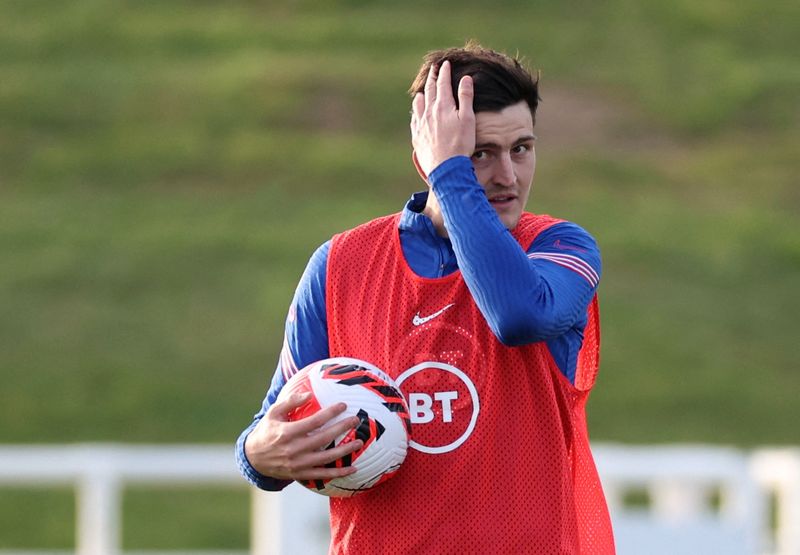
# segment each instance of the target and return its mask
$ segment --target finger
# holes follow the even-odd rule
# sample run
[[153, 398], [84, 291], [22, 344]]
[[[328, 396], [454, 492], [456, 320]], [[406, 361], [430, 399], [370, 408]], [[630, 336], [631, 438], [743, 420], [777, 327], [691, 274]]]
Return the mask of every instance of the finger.
[[354, 440], [349, 442], [343, 443], [329, 449], [309, 453], [305, 459], [309, 462], [302, 467], [315, 467], [327, 465], [354, 453], [363, 448], [363, 440]]
[[436, 74], [438, 69], [435, 64], [432, 64], [429, 70], [424, 89], [425, 101], [425, 106], [431, 106], [435, 102], [437, 90], [436, 85], [437, 79]]
[[414, 97], [412, 104], [412, 123], [416, 123], [421, 118], [425, 108], [425, 97], [422, 92], [418, 92]]
[[342, 468], [353, 468], [353, 461], [342, 461], [350, 463], [345, 466], [336, 466], [334, 463], [363, 448], [363, 443], [360, 439], [339, 445], [333, 448], [315, 452], [304, 455], [300, 460], [296, 471], [292, 474], [296, 477], [300, 475], [309, 476], [313, 473], [323, 471], [323, 469]]
[[459, 119], [474, 118], [473, 104], [474, 94], [474, 89], [472, 77], [467, 75], [460, 80], [458, 89], [459, 109], [458, 108]]
[[358, 426], [360, 422], [359, 417], [353, 416], [340, 421], [320, 429], [317, 429], [308, 434], [302, 445], [302, 449], [313, 451], [324, 448], [331, 444], [337, 437], [342, 436]]
[[293, 422], [292, 426], [298, 434], [309, 434], [322, 427], [346, 411], [347, 407], [345, 403], [340, 402], [325, 408], [309, 416]]
[[268, 410], [267, 414], [269, 418], [277, 420], [286, 421], [288, 420], [288, 414], [294, 410], [300, 407], [307, 402], [311, 395], [311, 393], [307, 391], [305, 392], [297, 392], [293, 393], [286, 398], [277, 402]]
[[425, 96], [421, 93], [417, 93], [412, 102], [412, 107], [410, 124], [410, 128], [412, 144], [415, 143], [418, 132], [421, 118], [425, 108]]
[[357, 471], [356, 467], [352, 466], [336, 467], [330, 467], [320, 466], [318, 467], [312, 467], [298, 471], [293, 475], [293, 479], [298, 480], [330, 480], [351, 475]]
[[454, 100], [451, 81], [451, 63], [446, 59], [442, 64], [439, 70], [436, 85], [436, 98], [439, 103], [444, 106], [447, 107], [454, 105]]

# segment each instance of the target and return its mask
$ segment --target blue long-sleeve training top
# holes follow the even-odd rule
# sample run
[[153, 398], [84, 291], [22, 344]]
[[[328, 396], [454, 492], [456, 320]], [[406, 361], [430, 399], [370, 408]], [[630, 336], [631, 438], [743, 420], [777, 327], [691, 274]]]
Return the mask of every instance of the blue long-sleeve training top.
[[[438, 199], [449, 238], [439, 237], [430, 218], [423, 214], [428, 192], [414, 193], [401, 214], [399, 230], [403, 254], [412, 270], [421, 277], [432, 278], [445, 276], [459, 269], [478, 307], [498, 340], [512, 346], [545, 341], [559, 369], [570, 382], [574, 383], [576, 364], [586, 322], [586, 309], [597, 288], [601, 272], [600, 254], [595, 240], [578, 225], [568, 222], [559, 223], [540, 233], [526, 252], [502, 223], [477, 180], [469, 157], [457, 156], [444, 162], [429, 175], [428, 180]], [[238, 439], [236, 446], [237, 463], [244, 476], [260, 489], [279, 490], [291, 482], [263, 476], [252, 467], [244, 453], [244, 440], [276, 399], [288, 377], [306, 365], [329, 356], [327, 330], [325, 289], [327, 261], [330, 245], [328, 240], [312, 255], [296, 289], [285, 325], [284, 343], [275, 373], [260, 410]]]

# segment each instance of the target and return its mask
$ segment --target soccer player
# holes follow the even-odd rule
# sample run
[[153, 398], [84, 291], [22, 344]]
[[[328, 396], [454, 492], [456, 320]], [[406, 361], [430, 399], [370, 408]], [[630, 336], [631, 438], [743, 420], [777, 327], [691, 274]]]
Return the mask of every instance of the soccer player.
[[335, 236], [314, 252], [297, 288], [286, 323], [282, 354], [262, 407], [237, 443], [237, 461], [244, 476], [261, 489], [280, 490], [294, 479], [330, 479], [351, 473], [353, 468], [327, 468], [325, 464], [361, 447], [359, 440], [328, 450], [319, 450], [358, 423], [354, 416], [320, 431], [320, 427], [345, 409], [340, 403], [298, 422], [288, 422], [286, 414], [306, 400], [299, 394], [277, 404], [277, 395], [290, 376], [311, 362], [337, 355], [368, 360], [394, 377], [409, 400], [413, 439], [406, 461], [393, 479], [356, 497], [331, 499], [331, 554], [606, 554], [615, 552], [609, 516], [589, 446], [584, 407], [598, 370], [599, 328], [596, 294], [601, 268], [598, 248], [591, 235], [574, 223], [525, 211], [536, 165], [534, 125], [538, 101], [538, 80], [515, 59], [469, 42], [465, 47], [429, 52], [411, 87], [413, 161], [428, 190], [414, 194], [400, 213], [379, 218]]

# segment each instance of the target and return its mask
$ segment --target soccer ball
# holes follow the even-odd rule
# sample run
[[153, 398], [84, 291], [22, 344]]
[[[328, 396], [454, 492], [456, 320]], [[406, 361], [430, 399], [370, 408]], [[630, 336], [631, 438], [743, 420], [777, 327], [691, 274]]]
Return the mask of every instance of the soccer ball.
[[408, 408], [405, 398], [392, 378], [372, 364], [354, 358], [339, 357], [324, 359], [311, 364], [292, 376], [280, 393], [279, 400], [293, 393], [312, 392], [311, 396], [306, 403], [287, 414], [290, 421], [298, 420], [309, 416], [328, 406], [340, 402], [346, 403], [347, 409], [325, 426], [355, 415], [361, 420], [356, 428], [336, 438], [326, 449], [357, 439], [363, 440], [363, 447], [349, 455], [328, 463], [329, 467], [357, 466], [357, 471], [350, 475], [330, 480], [299, 481], [302, 485], [319, 494], [335, 497], [352, 496], [370, 489], [386, 481], [396, 473], [405, 459], [408, 446], [411, 426]]

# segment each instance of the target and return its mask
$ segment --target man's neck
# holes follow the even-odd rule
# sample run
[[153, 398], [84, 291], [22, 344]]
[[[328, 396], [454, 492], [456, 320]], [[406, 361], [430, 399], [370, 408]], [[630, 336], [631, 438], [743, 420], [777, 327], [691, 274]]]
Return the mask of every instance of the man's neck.
[[439, 204], [433, 191], [430, 191], [426, 204], [422, 212], [425, 215], [431, 220], [435, 230], [440, 237], [448, 238], [449, 236], [443, 222], [443, 218]]

